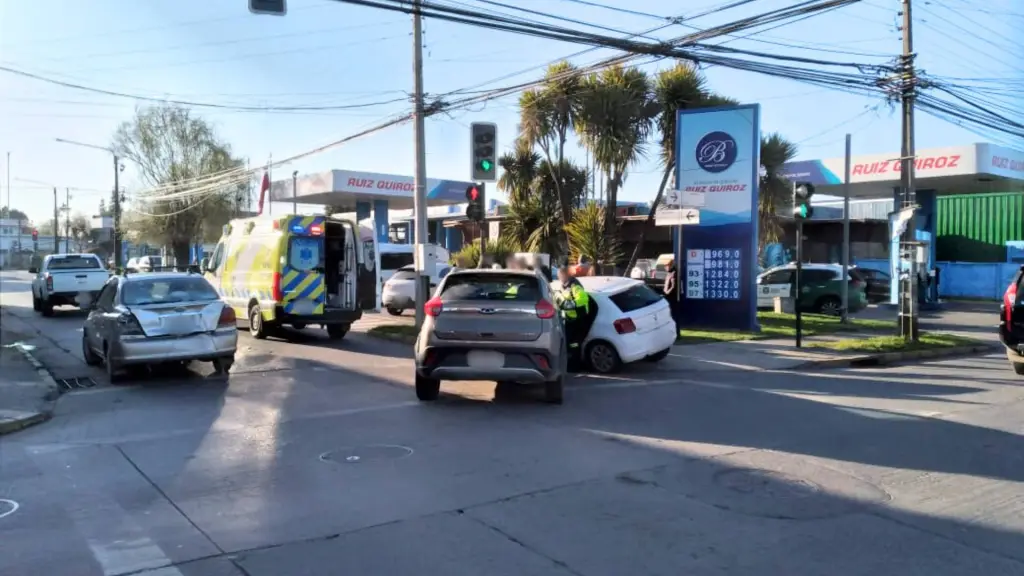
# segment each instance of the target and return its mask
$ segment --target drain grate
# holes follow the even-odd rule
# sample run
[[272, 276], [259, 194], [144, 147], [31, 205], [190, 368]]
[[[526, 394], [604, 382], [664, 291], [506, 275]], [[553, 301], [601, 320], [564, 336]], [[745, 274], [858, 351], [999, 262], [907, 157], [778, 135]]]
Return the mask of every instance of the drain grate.
[[76, 377], [72, 378], [55, 379], [61, 391], [70, 391], [95, 387], [97, 384], [92, 378], [86, 377]]

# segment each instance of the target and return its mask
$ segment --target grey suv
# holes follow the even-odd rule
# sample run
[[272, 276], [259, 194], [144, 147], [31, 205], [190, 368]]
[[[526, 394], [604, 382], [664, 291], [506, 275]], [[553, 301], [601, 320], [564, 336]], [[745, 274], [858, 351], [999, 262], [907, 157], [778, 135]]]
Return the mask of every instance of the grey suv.
[[442, 280], [433, 298], [425, 304], [425, 320], [415, 344], [415, 380], [417, 397], [425, 402], [438, 398], [441, 380], [493, 380], [499, 382], [534, 383], [544, 385], [545, 401], [560, 404], [563, 398], [563, 379], [567, 369], [566, 345], [562, 322], [554, 305], [549, 282], [537, 273], [530, 271], [473, 269], [453, 271]]

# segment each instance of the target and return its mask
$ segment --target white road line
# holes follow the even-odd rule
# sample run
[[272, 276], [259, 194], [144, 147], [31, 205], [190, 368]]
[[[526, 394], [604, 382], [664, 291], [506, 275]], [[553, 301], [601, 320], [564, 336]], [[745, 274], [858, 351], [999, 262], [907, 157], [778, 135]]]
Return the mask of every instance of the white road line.
[[19, 509], [19, 505], [16, 501], [8, 499], [0, 499], [0, 503], [6, 503], [10, 509], [0, 513], [0, 519], [4, 518], [13, 514]]

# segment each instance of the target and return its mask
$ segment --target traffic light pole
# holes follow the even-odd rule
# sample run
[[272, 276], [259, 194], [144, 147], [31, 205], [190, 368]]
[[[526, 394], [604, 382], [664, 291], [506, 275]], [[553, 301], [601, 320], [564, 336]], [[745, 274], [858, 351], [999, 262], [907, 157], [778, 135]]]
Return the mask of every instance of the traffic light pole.
[[797, 348], [802, 347], [802, 315], [799, 301], [802, 287], [802, 260], [803, 256], [802, 252], [803, 234], [803, 220], [798, 220], [797, 224], [796, 255], [796, 263], [794, 289], [794, 294], [792, 294], [792, 299], [794, 304], [795, 322], [795, 344]]
[[424, 275], [425, 267], [424, 259], [427, 236], [426, 177], [424, 100], [423, 87], [422, 25], [421, 5], [420, 0], [414, 0], [413, 25], [414, 59], [414, 129], [415, 149], [414, 236], [416, 253], [415, 262], [417, 280], [415, 288], [415, 326], [422, 326], [424, 319], [424, 306], [429, 290], [429, 278]]

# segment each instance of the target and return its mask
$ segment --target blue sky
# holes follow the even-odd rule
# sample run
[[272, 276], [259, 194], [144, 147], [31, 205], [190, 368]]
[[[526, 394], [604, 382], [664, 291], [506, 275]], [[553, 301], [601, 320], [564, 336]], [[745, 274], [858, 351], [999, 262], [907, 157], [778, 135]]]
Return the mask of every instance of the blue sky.
[[[371, 103], [404, 98], [412, 85], [411, 23], [408, 16], [324, 0], [290, 0], [286, 18], [250, 15], [246, 0], [91, 0], [0, 0], [0, 63], [40, 75], [130, 95], [249, 106], [308, 106]], [[119, 122], [130, 118], [137, 101], [51, 85], [0, 72], [0, 175], [5, 172], [2, 153], [11, 151], [11, 204], [41, 223], [53, 213], [50, 186], [72, 187], [72, 210], [91, 214], [112, 185], [111, 160], [102, 152], [58, 144], [55, 137], [106, 145]], [[778, 131], [799, 145], [802, 159], [842, 156], [844, 133], [853, 132], [854, 154], [894, 152], [899, 148], [899, 116], [874, 100], [746, 72], [710, 68], [707, 73], [712, 89], [747, 103], [761, 102], [763, 131]], [[914, 37], [921, 67], [930, 73], [952, 77], [1021, 78], [1021, 52], [1007, 40], [1024, 22], [1018, 0], [993, 0], [980, 8], [969, 0], [917, 1]], [[483, 87], [498, 87], [538, 77], [548, 61], [580, 51], [584, 47], [428, 20], [425, 26], [425, 90], [435, 94], [483, 83], [528, 68], [527, 73]], [[196, 109], [197, 113], [210, 120], [238, 155], [262, 164], [271, 153], [279, 159], [334, 141], [405, 109], [409, 104], [397, 102], [347, 111], [272, 113]], [[771, 31], [753, 38], [807, 46], [801, 51], [749, 39], [731, 41], [728, 46], [837, 60], [875, 62], [902, 49], [897, 23], [898, 0], [865, 0], [861, 4]], [[428, 176], [461, 180], [468, 178], [468, 124], [473, 121], [497, 121], [502, 148], [512, 145], [518, 114], [515, 98], [505, 98], [427, 121]], [[279, 174], [337, 168], [412, 175], [413, 167], [412, 128], [406, 124], [302, 160]], [[516, 5], [630, 32], [656, 27], [659, 21], [564, 0], [516, 0]], [[918, 113], [917, 146], [932, 147], [995, 140]], [[656, 14], [693, 15], [725, 1], [593, 0], [598, 3]], [[661, 174], [654, 148], [648, 158], [633, 167], [620, 199], [651, 201]], [[795, 3], [791, 0], [760, 0], [745, 7], [691, 21], [694, 26], [706, 27]], [[676, 25], [659, 34], [665, 39], [691, 30]], [[597, 50], [576, 61], [591, 62], [611, 53]], [[123, 184], [131, 191], [137, 184], [128, 166]], [[964, 34], [967, 29], [986, 31], [980, 35]]]

